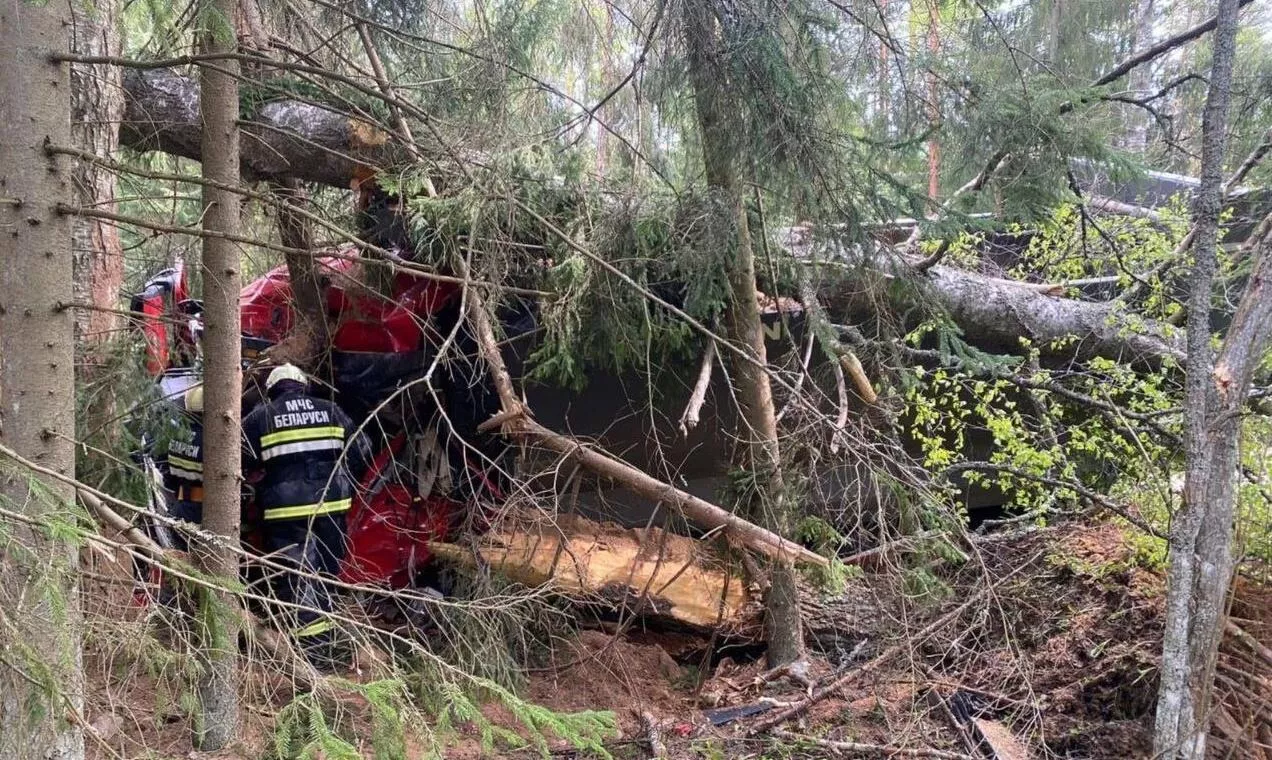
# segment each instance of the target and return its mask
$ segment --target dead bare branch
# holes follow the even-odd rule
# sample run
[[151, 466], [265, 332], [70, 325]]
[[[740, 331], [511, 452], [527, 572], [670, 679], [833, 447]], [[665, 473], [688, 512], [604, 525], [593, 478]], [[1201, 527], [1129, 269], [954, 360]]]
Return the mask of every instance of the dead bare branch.
[[713, 371], [716, 354], [715, 342], [711, 341], [707, 345], [702, 359], [698, 376], [688, 402], [679, 422], [679, 427], [683, 436], [687, 437], [699, 422], [702, 408], [705, 402]]
[[836, 754], [844, 752], [868, 755], [874, 757], [910, 757], [933, 758], [940, 760], [977, 760], [977, 758], [964, 753], [928, 748], [919, 748], [844, 741], [838, 741], [797, 734], [783, 730], [772, 732], [777, 737], [787, 741], [810, 744], [830, 750]]

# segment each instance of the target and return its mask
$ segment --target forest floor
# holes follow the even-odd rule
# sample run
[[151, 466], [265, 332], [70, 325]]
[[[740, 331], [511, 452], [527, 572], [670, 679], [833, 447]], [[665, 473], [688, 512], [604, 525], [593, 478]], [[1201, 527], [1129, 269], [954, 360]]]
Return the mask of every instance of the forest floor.
[[[1148, 758], [1164, 600], [1163, 578], [1144, 566], [1134, 542], [1115, 524], [1073, 524], [979, 541], [979, 557], [943, 573], [940, 566], [921, 583], [895, 572], [872, 572], [851, 582], [848, 594], [871, 595], [878, 614], [846, 626], [839, 651], [813, 657], [808, 675], [821, 684], [869, 665], [869, 671], [774, 731], [751, 737], [752, 727], [807, 696], [806, 686], [781, 678], [764, 684], [762, 661], [752, 649], [720, 652], [702, 637], [630, 628], [617, 636], [603, 630], [581, 630], [528, 674], [522, 697], [559, 712], [612, 710], [621, 733], [605, 746], [615, 758], [650, 757], [650, 733], [673, 758], [835, 757], [834, 742], [848, 756], [887, 757], [902, 749], [908, 756], [998, 758]], [[246, 678], [244, 731], [232, 750], [214, 754], [192, 753], [181, 661], [161, 646], [142, 648], [90, 635], [88, 717], [101, 741], [91, 743], [91, 758], [268, 758], [274, 718], [289, 696], [286, 685], [268, 677]], [[1272, 589], [1248, 575], [1239, 579], [1219, 669], [1213, 758], [1272, 759]], [[541, 749], [483, 749], [475, 726], [461, 725], [444, 758], [535, 757]], [[952, 624], [938, 627], [921, 641], [911, 635], [969, 598], [976, 600]], [[482, 709], [487, 720], [516, 732], [523, 731], [508, 708], [493, 702]], [[595, 757], [552, 741], [547, 750], [555, 757]], [[713, 726], [730, 707], [757, 713]], [[353, 738], [371, 736], [374, 726], [352, 721]], [[115, 620], [101, 627], [117, 636], [122, 626], [147, 624]]]

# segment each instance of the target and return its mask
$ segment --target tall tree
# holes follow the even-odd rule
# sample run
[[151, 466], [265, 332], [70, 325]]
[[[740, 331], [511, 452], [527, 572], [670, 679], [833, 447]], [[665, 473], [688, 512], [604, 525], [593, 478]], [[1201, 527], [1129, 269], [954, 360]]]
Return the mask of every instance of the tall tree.
[[[45, 154], [45, 141], [64, 145], [70, 141], [70, 84], [66, 65], [52, 62], [53, 55], [67, 52], [69, 28], [65, 4], [18, 2], [0, 4], [0, 121], [8, 130], [0, 143], [0, 345], [0, 443], [21, 456], [74, 478], [73, 314], [62, 305], [72, 300], [71, 219], [59, 213], [58, 204], [69, 200], [71, 184], [66, 160]], [[73, 489], [59, 480], [6, 469], [0, 477], [0, 503], [33, 522], [6, 525], [0, 549], [0, 757], [22, 760], [73, 760], [84, 757], [83, 736], [75, 715], [82, 708], [81, 632], [77, 548], [49, 530], [32, 526], [72, 520]]]
[[1262, 255], [1234, 321], [1217, 356], [1213, 347], [1211, 314], [1218, 271], [1217, 238], [1223, 199], [1223, 174], [1239, 8], [1239, 0], [1223, 0], [1219, 3], [1207, 100], [1203, 115], [1202, 170], [1193, 208], [1195, 234], [1187, 322], [1187, 360], [1185, 430], [1186, 475], [1183, 506], [1174, 517], [1169, 543], [1170, 559], [1161, 681], [1153, 746], [1158, 757], [1200, 760], [1205, 757], [1209, 718], [1209, 697], [1225, 613], [1226, 596], [1234, 567], [1232, 542], [1237, 493], [1241, 410], [1268, 341], [1268, 285], [1258, 278], [1266, 273], [1267, 243], [1261, 246]]
[[[195, 558], [207, 574], [232, 582], [238, 575], [237, 555], [230, 549], [239, 538], [241, 463], [241, 406], [240, 251], [230, 238], [238, 233], [240, 211], [238, 194], [223, 188], [239, 185], [239, 113], [238, 62], [227, 57], [201, 68], [202, 173], [212, 183], [203, 185], [203, 229], [210, 234], [202, 238], [202, 267], [204, 315], [204, 529], [219, 540], [192, 542]], [[199, 748], [211, 752], [225, 747], [236, 735], [238, 719], [236, 624], [230, 606], [237, 603], [231, 593], [209, 594], [209, 604], [203, 605], [200, 650], [204, 665], [198, 686], [201, 708], [195, 741]], [[200, 47], [205, 54], [233, 53], [238, 47], [233, 21], [237, 0], [204, 0], [201, 6]]]
[[[762, 524], [782, 536], [790, 532], [789, 510], [785, 500], [777, 423], [767, 365], [763, 328], [760, 317], [751, 235], [737, 160], [745, 153], [735, 119], [737, 104], [731, 101], [731, 85], [720, 12], [713, 0], [688, 0], [684, 5], [684, 26], [690, 71], [701, 138], [706, 181], [713, 199], [731, 222], [733, 254], [728, 276], [732, 295], [726, 309], [727, 338], [741, 347], [750, 358], [734, 360], [732, 372], [741, 406], [739, 438], [747, 443], [747, 464], [755, 480], [757, 505]], [[766, 601], [766, 628], [769, 665], [774, 667], [794, 661], [803, 655], [802, 630], [797, 598], [793, 558], [775, 560], [771, 568], [770, 587]]]
[[[114, 307], [123, 283], [124, 261], [117, 224], [98, 218], [79, 216], [74, 221], [75, 298], [88, 307], [79, 310], [76, 320], [77, 338], [94, 342], [110, 335], [118, 320], [117, 315], [109, 310]], [[72, 132], [75, 147], [103, 158], [111, 157], [119, 143], [119, 130], [124, 111], [124, 97], [119, 66], [76, 64], [71, 66]], [[73, 16], [72, 49], [79, 56], [116, 56], [121, 53], [116, 0], [77, 0], [70, 5]], [[116, 181], [114, 172], [90, 161], [82, 160], [76, 163], [73, 175], [75, 195], [79, 205], [113, 212], [116, 198]]]

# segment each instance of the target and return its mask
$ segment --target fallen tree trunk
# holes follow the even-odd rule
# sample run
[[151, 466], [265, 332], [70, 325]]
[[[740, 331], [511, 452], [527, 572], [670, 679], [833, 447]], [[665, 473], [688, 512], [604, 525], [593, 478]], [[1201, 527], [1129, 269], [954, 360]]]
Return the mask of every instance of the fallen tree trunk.
[[[827, 567], [831, 563], [828, 559], [767, 529], [749, 522], [729, 511], [655, 478], [616, 457], [589, 447], [576, 439], [559, 434], [536, 422], [513, 388], [512, 379], [500, 349], [484, 299], [476, 290], [469, 288], [466, 293], [466, 315], [475, 334], [478, 351], [500, 400], [501, 412], [478, 426], [478, 432], [500, 431], [507, 437], [537, 444], [573, 460], [595, 474], [619, 483], [631, 491], [656, 503], [666, 503], [699, 527], [709, 531], [722, 531], [739, 545], [759, 552], [772, 559]], [[457, 268], [466, 280], [471, 281], [467, 263], [457, 258]]]
[[[257, 180], [299, 180], [347, 188], [356, 174], [391, 166], [409, 158], [404, 150], [389, 139], [389, 135], [366, 121], [311, 102], [289, 99], [268, 100], [253, 112], [241, 114], [240, 167], [245, 178]], [[202, 129], [198, 81], [166, 69], [127, 69], [124, 73], [125, 110], [120, 132], [120, 143], [141, 151], [157, 150], [196, 160], [201, 160]]]
[[593, 603], [705, 631], [717, 629], [735, 634], [748, 627], [756, 627], [759, 600], [750, 593], [748, 580], [709, 553], [703, 543], [656, 528], [630, 529], [568, 516], [552, 521], [518, 523], [483, 535], [474, 552], [463, 546], [440, 543], [429, 544], [439, 557], [460, 564], [472, 564], [476, 557], [515, 581], [531, 586], [549, 585], [562, 594], [583, 603]]
[[[475, 547], [435, 542], [429, 546], [444, 562], [467, 566], [483, 564], [517, 582], [534, 587], [547, 587], [581, 604], [638, 615], [647, 624], [716, 633], [735, 643], [764, 640], [764, 602], [757, 589], [764, 581], [714, 553], [705, 542], [655, 528], [627, 528], [571, 515], [553, 519], [519, 516], [480, 537]], [[806, 645], [822, 652], [846, 652], [878, 636], [880, 623], [890, 616], [865, 581], [850, 581], [847, 589], [829, 596], [801, 580], [798, 585], [798, 602]]]
[[[733, 542], [771, 558], [792, 560], [796, 563], [827, 567], [829, 560], [797, 543], [752, 523], [729, 511], [651, 476], [618, 458], [588, 446], [578, 440], [552, 431], [531, 418], [528, 410], [518, 403], [513, 409], [502, 412], [482, 425], [481, 431], [501, 429], [505, 435], [533, 443], [572, 459], [593, 473], [613, 481], [655, 503], [664, 503], [679, 511], [692, 523], [705, 531], [723, 531]], [[501, 367], [501, 371], [507, 380], [507, 371]]]
[[[1020, 337], [1027, 337], [1047, 355], [1051, 343], [1077, 337], [1077, 343], [1054, 350], [1081, 359], [1100, 357], [1157, 365], [1167, 357], [1183, 362], [1182, 341], [1151, 321], [1125, 318], [1115, 304], [1083, 301], [1046, 295], [1028, 286], [936, 264], [919, 275], [902, 259], [864, 261], [838, 252], [838, 260], [890, 278], [907, 278], [923, 284], [928, 297], [960, 325], [969, 343], [1018, 349]], [[244, 175], [250, 179], [297, 180], [346, 187], [357, 174], [410, 161], [410, 156], [383, 131], [355, 117], [302, 100], [271, 100], [242, 118], [241, 162]], [[126, 104], [120, 142], [139, 150], [158, 150], [197, 160], [201, 157], [202, 134], [197, 83], [167, 69], [129, 69], [123, 76]], [[819, 293], [833, 316], [854, 319], [876, 315], [879, 294], [859, 288], [860, 279], [838, 278]], [[789, 231], [785, 242], [795, 254], [811, 258], [813, 247], [806, 230]], [[911, 301], [893, 304], [907, 311], [917, 304], [900, 289], [886, 289], [889, 297]]]
[[[935, 295], [952, 320], [963, 328], [966, 340], [975, 344], [997, 344], [1020, 348], [1020, 339], [1027, 338], [1045, 354], [1057, 354], [1081, 360], [1100, 357], [1133, 363], [1156, 365], [1168, 358], [1184, 363], [1185, 357], [1180, 335], [1170, 335], [1162, 325], [1127, 312], [1115, 304], [1051, 296], [1007, 281], [993, 279], [951, 267], [933, 267], [922, 282], [927, 286], [927, 292]], [[1050, 346], [1054, 341], [1064, 344], [1054, 348]]]
[[[842, 246], [817, 244], [808, 230], [799, 228], [783, 232], [783, 243], [797, 257], [815, 266], [828, 265], [835, 270], [818, 285], [818, 294], [833, 320], [849, 322], [877, 317], [881, 301], [890, 304], [896, 314], [918, 314], [920, 318], [942, 311], [963, 330], [963, 338], [973, 345], [1008, 352], [1020, 352], [1022, 337], [1043, 354], [1079, 360], [1101, 357], [1155, 368], [1168, 359], [1184, 365], [1183, 339], [1166, 325], [1129, 313], [1116, 302], [1097, 302], [1054, 296], [1032, 284], [1015, 282], [938, 264], [921, 273], [914, 271], [910, 260], [882, 253], [870, 258]], [[914, 287], [902, 288], [885, 286], [892, 280], [904, 280]]]

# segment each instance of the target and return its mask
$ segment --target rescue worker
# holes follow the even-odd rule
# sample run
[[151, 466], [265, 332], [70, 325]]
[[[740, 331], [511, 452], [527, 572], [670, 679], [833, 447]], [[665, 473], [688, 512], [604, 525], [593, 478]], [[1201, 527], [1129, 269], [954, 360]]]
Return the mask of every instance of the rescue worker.
[[[172, 429], [160, 467], [163, 488], [175, 497], [167, 502], [167, 512], [170, 517], [198, 526], [202, 524], [203, 502], [203, 453], [202, 432], [203, 391], [201, 386], [194, 386], [183, 395], [183, 410], [179, 410], [169, 422]], [[162, 573], [158, 566], [139, 558], [134, 558], [134, 566], [140, 586], [158, 587], [157, 599], [161, 609], [171, 613], [181, 613], [175, 588], [163, 582]], [[151, 536], [162, 545], [182, 551], [189, 551], [189, 539], [185, 531], [174, 529], [166, 523], [150, 523], [147, 528]], [[134, 602], [139, 606], [146, 606], [151, 598], [147, 590], [134, 593]]]
[[260, 473], [256, 491], [265, 551], [300, 572], [275, 575], [273, 594], [278, 600], [302, 606], [283, 609], [284, 619], [291, 621], [291, 633], [300, 648], [315, 665], [330, 667], [332, 661], [333, 623], [325, 614], [332, 610], [330, 589], [313, 575], [335, 576], [345, 553], [345, 518], [355, 491], [351, 471], [369, 460], [369, 448], [346, 414], [334, 402], [311, 395], [307, 376], [296, 366], [287, 363], [272, 370], [265, 383], [266, 400], [244, 419], [244, 473]]
[[[203, 434], [202, 425], [203, 403], [203, 388], [199, 384], [185, 393], [184, 398], [186, 417], [185, 424], [180, 424], [169, 443], [166, 457], [165, 486], [176, 495], [171, 517], [197, 525], [202, 525], [203, 503]], [[180, 530], [172, 532], [176, 548], [188, 552], [188, 537]]]

